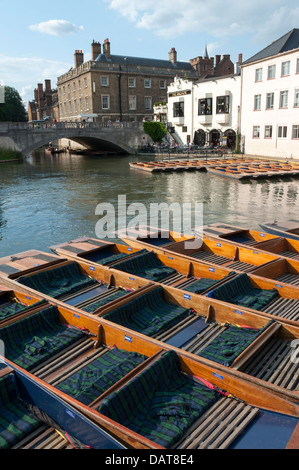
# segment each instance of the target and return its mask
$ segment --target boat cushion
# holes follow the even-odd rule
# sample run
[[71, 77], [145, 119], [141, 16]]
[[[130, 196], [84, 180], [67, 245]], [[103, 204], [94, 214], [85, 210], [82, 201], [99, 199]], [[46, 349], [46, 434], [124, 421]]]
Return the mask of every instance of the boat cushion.
[[116, 291], [98, 300], [87, 306], [79, 307], [83, 310], [89, 313], [93, 313], [94, 311], [107, 304], [128, 294], [130, 292], [121, 288]]
[[228, 325], [223, 332], [219, 335], [199, 353], [199, 356], [229, 367], [235, 359], [257, 338], [273, 323], [273, 319], [264, 327], [259, 329], [255, 328], [251, 328]]
[[166, 448], [173, 446], [181, 439], [193, 423], [219, 399], [219, 392], [210, 389], [206, 386], [197, 382], [190, 377], [182, 373], [179, 366], [179, 359], [174, 351], [168, 351], [124, 386], [107, 397], [98, 408], [99, 412], [135, 432]]
[[152, 336], [164, 330], [169, 328], [185, 318], [190, 314], [190, 309], [184, 308], [177, 305], [166, 302], [163, 296], [163, 287], [159, 287], [146, 293], [103, 315], [103, 318], [149, 336]]
[[40, 426], [41, 422], [35, 418], [33, 414], [29, 412], [25, 406], [19, 398], [14, 373], [10, 373], [0, 378], [0, 449], [8, 449], [14, 446]]
[[29, 306], [21, 302], [17, 299], [13, 298], [9, 295], [5, 295], [0, 297], [0, 320], [3, 320], [15, 314], [23, 312], [36, 306], [42, 302], [42, 301], [35, 304]]
[[55, 387], [81, 402], [87, 405], [97, 398], [109, 388], [138, 365], [144, 361], [147, 357], [135, 352], [129, 352], [115, 348], [108, 350], [102, 355], [85, 366]]
[[58, 299], [60, 296], [76, 292], [80, 289], [97, 284], [96, 280], [80, 272], [79, 266], [75, 261], [66, 265], [36, 273], [29, 276], [19, 277], [18, 282], [26, 286], [34, 289], [45, 294]]
[[115, 253], [113, 252], [111, 247], [107, 247], [93, 252], [83, 254], [82, 257], [83, 258], [90, 261], [98, 263], [102, 265], [107, 265], [113, 263], [113, 262], [121, 260], [128, 257], [129, 256], [131, 256], [131, 254], [121, 253]]
[[242, 273], [231, 280], [217, 287], [205, 295], [208, 297], [235, 304], [252, 309], [261, 310], [267, 306], [274, 298], [278, 296], [278, 292], [275, 288], [267, 290], [255, 288], [251, 285], [250, 280], [246, 273]]
[[31, 369], [38, 366], [48, 359], [74, 343], [84, 337], [84, 333], [79, 330], [61, 322], [59, 318], [59, 312], [57, 307], [52, 306], [9, 325], [0, 330], [0, 339], [4, 342], [5, 348], [5, 355], [8, 359], [27, 370]]
[[[205, 278], [200, 278], [188, 286], [183, 288], [185, 290], [189, 292], [192, 292], [196, 294], [200, 294], [209, 289], [222, 280], [213, 279]], [[230, 276], [235, 273], [232, 272], [223, 278], [224, 280], [226, 277], [230, 277]]]
[[123, 271], [134, 274], [137, 276], [141, 277], [158, 282], [175, 273], [176, 273], [175, 269], [163, 265], [155, 253], [151, 252], [147, 252], [133, 257], [125, 261], [120, 262], [113, 265], [114, 268]]

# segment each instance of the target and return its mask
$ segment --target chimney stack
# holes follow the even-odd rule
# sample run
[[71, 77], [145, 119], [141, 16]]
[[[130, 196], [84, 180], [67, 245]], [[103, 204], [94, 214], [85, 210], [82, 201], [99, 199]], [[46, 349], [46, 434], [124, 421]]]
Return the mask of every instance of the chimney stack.
[[241, 64], [242, 64], [242, 53], [240, 53], [238, 57], [238, 63]]
[[110, 59], [110, 43], [108, 38], [104, 40], [103, 49], [103, 53], [106, 55], [107, 59]]
[[218, 65], [219, 61], [220, 63], [221, 55], [216, 55], [215, 58], [215, 65]]
[[45, 82], [45, 90], [46, 94], [51, 94], [51, 81], [50, 79], [46, 79]]
[[43, 105], [43, 84], [39, 83], [38, 84], [37, 93], [38, 100], [37, 100], [39, 108], [40, 107], [44, 106]]
[[83, 64], [84, 60], [84, 55], [82, 51], [83, 50], [75, 50], [74, 59], [74, 67], [77, 68], [82, 64]]
[[169, 61], [170, 61], [174, 64], [178, 63], [177, 62], [177, 53], [175, 49], [176, 48], [172, 48], [169, 53]]
[[101, 45], [100, 43], [93, 40], [92, 45], [91, 43], [92, 55], [92, 60], [96, 60], [96, 59], [101, 53]]

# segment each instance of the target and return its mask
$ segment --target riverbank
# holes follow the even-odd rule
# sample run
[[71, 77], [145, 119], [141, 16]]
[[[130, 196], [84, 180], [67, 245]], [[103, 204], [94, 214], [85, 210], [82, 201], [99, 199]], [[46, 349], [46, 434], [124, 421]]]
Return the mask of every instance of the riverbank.
[[18, 162], [23, 160], [23, 156], [21, 152], [14, 150], [10, 149], [0, 148], [0, 163], [7, 163], [14, 162]]

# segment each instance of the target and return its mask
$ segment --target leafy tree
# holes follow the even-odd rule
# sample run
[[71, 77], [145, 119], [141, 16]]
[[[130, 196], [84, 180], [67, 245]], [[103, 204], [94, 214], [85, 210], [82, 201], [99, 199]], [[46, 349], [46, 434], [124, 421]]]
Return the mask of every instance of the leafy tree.
[[152, 139], [155, 143], [161, 143], [163, 139], [167, 134], [167, 130], [164, 124], [164, 123], [152, 121], [145, 121], [144, 124], [144, 130]]
[[20, 96], [17, 90], [8, 86], [4, 86], [4, 103], [0, 103], [0, 121], [17, 122], [23, 122], [27, 121], [27, 114], [24, 105]]

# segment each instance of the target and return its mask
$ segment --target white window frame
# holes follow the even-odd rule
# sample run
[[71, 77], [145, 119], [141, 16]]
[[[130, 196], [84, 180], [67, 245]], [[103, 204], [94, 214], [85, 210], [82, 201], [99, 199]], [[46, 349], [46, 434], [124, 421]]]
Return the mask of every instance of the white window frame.
[[288, 90], [282, 90], [281, 92], [280, 90], [279, 107], [281, 109], [287, 109], [288, 107]]
[[108, 87], [109, 85], [109, 77], [107, 76], [101, 76], [101, 86], [104, 87]]
[[262, 81], [263, 70], [262, 67], [260, 67], [256, 69], [255, 72], [255, 82], [259, 82]]
[[160, 89], [166, 89], [166, 80], [161, 80], [160, 79], [159, 84]]
[[274, 109], [274, 92], [270, 92], [266, 94], [266, 110], [270, 110]]
[[[101, 98], [102, 109], [105, 110], [110, 110], [110, 95], [102, 95]], [[107, 102], [107, 105], [104, 106], [104, 104], [106, 104]], [[106, 103], [105, 102], [106, 100]]]
[[288, 61], [283, 61], [281, 65], [281, 77], [288, 76], [290, 75], [290, 60], [286, 60]]
[[299, 139], [299, 124], [297, 125], [293, 125], [292, 128], [292, 139]]
[[274, 64], [268, 66], [268, 77], [267, 75], [268, 80], [275, 79], [276, 77], [276, 65]]
[[136, 79], [132, 77], [129, 77], [128, 80], [128, 87], [131, 88], [135, 88], [136, 86]]
[[147, 88], [151, 88], [151, 79], [149, 78], [145, 78], [144, 81], [144, 87]]
[[273, 126], [271, 125], [265, 125], [264, 135], [264, 139], [265, 138], [269, 139], [272, 138], [273, 130]]
[[[152, 108], [152, 97], [150, 96], [145, 96], [145, 102], [144, 100], [145, 106], [145, 110], [151, 110]], [[149, 106], [147, 106], [147, 103], [149, 103]]]
[[261, 94], [256, 94], [258, 95], [254, 95], [254, 111], [260, 111], [261, 109]]
[[287, 126], [285, 125], [278, 125], [277, 128], [277, 138], [282, 139], [288, 138], [287, 137]]
[[295, 88], [294, 95], [294, 107], [299, 107], [299, 88]]
[[84, 86], [86, 89], [87, 87], [87, 80], [86, 76], [83, 80]]
[[129, 95], [129, 110], [131, 111], [135, 111], [137, 108], [137, 100], [136, 95]]
[[86, 111], [89, 111], [89, 97], [87, 96], [85, 96], [85, 107]]
[[258, 125], [254, 126], [253, 127], [253, 133], [252, 135], [254, 139], [260, 138], [260, 126]]

